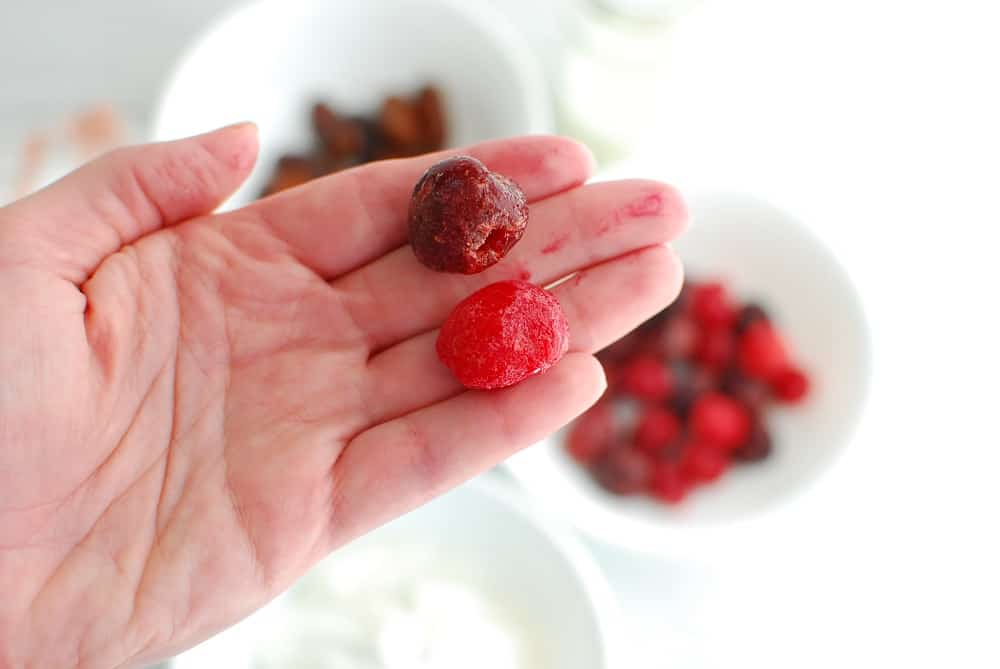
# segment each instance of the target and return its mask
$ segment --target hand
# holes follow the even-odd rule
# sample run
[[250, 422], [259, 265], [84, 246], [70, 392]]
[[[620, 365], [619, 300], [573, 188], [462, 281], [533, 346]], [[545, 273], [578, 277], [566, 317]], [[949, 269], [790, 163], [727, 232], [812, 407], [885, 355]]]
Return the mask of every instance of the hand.
[[[587, 152], [567, 139], [533, 137], [487, 143], [465, 150], [520, 184], [532, 202], [528, 231], [506, 259], [480, 276], [435, 274], [419, 264], [406, 244], [406, 208], [413, 183], [441, 155], [377, 163], [337, 174], [228, 213], [210, 212], [248, 176], [257, 154], [256, 130], [241, 124], [190, 140], [118, 150], [0, 213], [0, 667], [113, 667], [155, 661], [190, 647], [268, 602], [331, 550], [447, 490], [557, 429], [587, 408], [605, 389], [602, 369], [590, 354], [618, 338], [674, 299], [682, 277], [678, 260], [664, 244], [684, 226], [684, 207], [675, 193], [657, 182], [631, 181], [583, 185], [592, 167]], [[551, 371], [499, 392], [464, 392], [434, 356], [435, 330], [456, 302], [481, 285], [518, 275], [544, 285], [576, 270], [582, 273], [554, 289], [571, 322], [572, 350]]]

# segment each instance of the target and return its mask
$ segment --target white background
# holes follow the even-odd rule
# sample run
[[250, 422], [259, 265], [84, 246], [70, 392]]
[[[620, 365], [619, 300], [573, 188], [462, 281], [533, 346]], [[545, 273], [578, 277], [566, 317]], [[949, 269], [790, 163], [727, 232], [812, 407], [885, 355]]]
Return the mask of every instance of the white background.
[[[870, 406], [853, 446], [829, 476], [794, 504], [734, 533], [732, 549], [707, 557], [640, 558], [593, 546], [627, 607], [636, 655], [634, 667], [1000, 667], [1000, 423], [997, 229], [1000, 223], [1000, 24], [994, 0], [746, 0], [717, 1], [695, 16], [678, 39], [678, 63], [670, 90], [671, 110], [641, 163], [651, 175], [751, 189], [808, 220], [836, 251], [859, 284], [874, 328], [876, 373]], [[158, 87], [185, 42], [230, 0], [187, 0], [156, 4], [120, 1], [21, 3], [6, 0], [0, 8], [0, 187], [7, 182], [13, 150], [27, 130], [95, 100], [115, 101], [140, 131], [149, 117]], [[495, 1], [537, 37], [546, 34], [544, 21], [527, 12], [540, 3]]]

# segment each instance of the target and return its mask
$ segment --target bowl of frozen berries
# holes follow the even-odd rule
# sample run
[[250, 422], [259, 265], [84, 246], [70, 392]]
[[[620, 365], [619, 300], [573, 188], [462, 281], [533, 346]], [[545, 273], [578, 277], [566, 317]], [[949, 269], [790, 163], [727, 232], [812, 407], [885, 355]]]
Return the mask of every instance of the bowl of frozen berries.
[[689, 197], [693, 226], [675, 246], [688, 272], [683, 290], [674, 303], [598, 355], [608, 377], [608, 390], [598, 403], [560, 433], [508, 461], [511, 471], [531, 492], [563, 510], [584, 529], [611, 542], [639, 548], [678, 547], [676, 532], [697, 528], [719, 528], [749, 518], [794, 497], [827, 470], [847, 444], [864, 405], [869, 377], [869, 340], [865, 316], [849, 276], [822, 242], [791, 216], [754, 197], [733, 193], [706, 193]]

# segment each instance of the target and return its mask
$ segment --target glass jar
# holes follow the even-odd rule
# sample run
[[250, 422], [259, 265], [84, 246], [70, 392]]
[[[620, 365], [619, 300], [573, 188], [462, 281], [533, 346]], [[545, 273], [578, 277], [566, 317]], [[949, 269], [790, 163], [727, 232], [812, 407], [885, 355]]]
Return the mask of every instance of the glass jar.
[[577, 0], [571, 13], [570, 42], [557, 92], [560, 131], [587, 143], [593, 150], [599, 163], [604, 166], [626, 156], [654, 130], [662, 107], [661, 82], [665, 82], [669, 60], [669, 35], [678, 20], [702, 0]]

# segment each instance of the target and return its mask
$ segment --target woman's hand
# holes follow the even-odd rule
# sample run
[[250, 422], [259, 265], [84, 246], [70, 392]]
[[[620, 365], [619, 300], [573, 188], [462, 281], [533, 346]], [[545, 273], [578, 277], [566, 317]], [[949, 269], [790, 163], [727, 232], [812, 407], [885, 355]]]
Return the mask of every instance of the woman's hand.
[[[685, 209], [672, 189], [649, 180], [582, 185], [592, 170], [587, 150], [566, 139], [535, 137], [492, 142], [463, 150], [521, 184], [532, 204], [528, 231], [506, 259], [478, 276], [431, 273], [406, 248], [406, 211], [412, 187], [423, 171], [444, 154], [372, 164], [336, 174], [228, 213], [210, 212], [248, 176], [257, 154], [256, 129], [241, 124], [190, 140], [118, 150], [0, 213], [0, 667], [112, 667], [156, 661], [191, 646], [264, 605], [332, 549], [447, 490], [557, 429], [587, 408], [604, 391], [604, 376], [592, 353], [621, 336], [673, 300], [681, 281], [681, 266], [665, 244], [684, 227]], [[496, 393], [464, 391], [435, 357], [435, 330], [459, 299], [489, 282], [518, 276], [544, 285], [577, 270], [578, 276], [554, 289], [571, 322], [572, 350], [551, 371]]]

